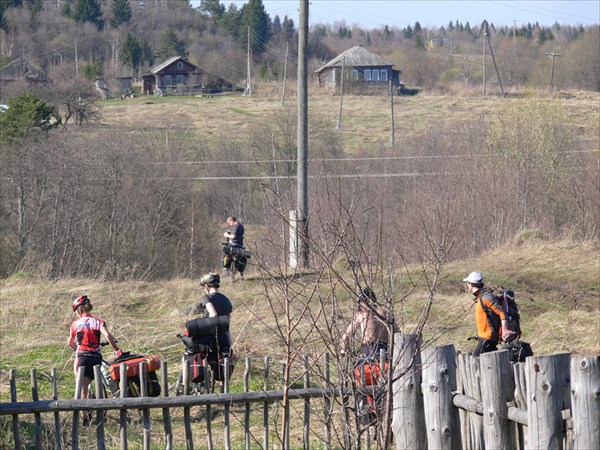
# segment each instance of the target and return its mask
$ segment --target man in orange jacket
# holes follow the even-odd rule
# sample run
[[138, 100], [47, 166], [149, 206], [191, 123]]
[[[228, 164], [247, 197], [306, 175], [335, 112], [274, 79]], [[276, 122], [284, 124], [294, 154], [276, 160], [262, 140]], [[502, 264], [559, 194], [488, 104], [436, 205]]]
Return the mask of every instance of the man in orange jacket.
[[[498, 307], [493, 301], [493, 291], [484, 288], [484, 278], [482, 274], [478, 272], [472, 272], [462, 281], [466, 283], [466, 289], [471, 295], [475, 304], [475, 316], [477, 328], [477, 335], [478, 341], [472, 355], [478, 356], [482, 353], [491, 352], [497, 350], [497, 346], [500, 339], [507, 340], [514, 332], [508, 329], [508, 323], [503, 309]], [[502, 336], [497, 335], [502, 324]]]

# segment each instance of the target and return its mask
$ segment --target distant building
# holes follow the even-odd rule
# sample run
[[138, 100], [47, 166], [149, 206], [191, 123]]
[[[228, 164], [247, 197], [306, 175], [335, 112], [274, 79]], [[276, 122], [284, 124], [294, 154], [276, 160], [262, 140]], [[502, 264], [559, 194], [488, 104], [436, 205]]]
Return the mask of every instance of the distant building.
[[3, 67], [0, 70], [0, 92], [5, 85], [19, 80], [24, 80], [28, 83], [46, 83], [48, 82], [46, 74], [42, 71], [36, 68], [27, 62], [20, 58], [19, 58]]
[[203, 74], [198, 67], [179, 56], [169, 58], [169, 59], [151, 69], [149, 74], [143, 76], [143, 94], [168, 95], [182, 95], [202, 92], [202, 80]]
[[344, 83], [349, 82], [361, 87], [379, 86], [381, 87], [388, 86], [390, 81], [396, 86], [400, 86], [400, 77], [401, 71], [393, 68], [392, 64], [383, 58], [367, 50], [360, 45], [351, 48], [342, 53], [315, 71], [318, 76], [320, 87], [340, 87], [342, 69], [344, 72]]

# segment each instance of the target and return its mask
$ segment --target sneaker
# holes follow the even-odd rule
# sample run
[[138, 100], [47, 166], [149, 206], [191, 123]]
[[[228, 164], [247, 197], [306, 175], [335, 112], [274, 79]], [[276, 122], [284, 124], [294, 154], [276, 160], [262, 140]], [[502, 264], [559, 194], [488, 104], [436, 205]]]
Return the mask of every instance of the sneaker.
[[244, 281], [244, 277], [243, 273], [240, 273], [240, 277], [241, 281]]
[[225, 277], [229, 276], [229, 270], [227, 268], [223, 268], [223, 276]]

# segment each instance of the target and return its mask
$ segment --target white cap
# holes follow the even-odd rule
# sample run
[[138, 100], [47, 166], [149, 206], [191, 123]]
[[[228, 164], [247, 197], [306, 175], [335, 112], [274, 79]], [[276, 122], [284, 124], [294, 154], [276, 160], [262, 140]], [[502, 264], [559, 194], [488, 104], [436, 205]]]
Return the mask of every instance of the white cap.
[[463, 279], [463, 282], [468, 282], [474, 284], [483, 283], [484, 281], [484, 276], [479, 272], [471, 272], [467, 277]]

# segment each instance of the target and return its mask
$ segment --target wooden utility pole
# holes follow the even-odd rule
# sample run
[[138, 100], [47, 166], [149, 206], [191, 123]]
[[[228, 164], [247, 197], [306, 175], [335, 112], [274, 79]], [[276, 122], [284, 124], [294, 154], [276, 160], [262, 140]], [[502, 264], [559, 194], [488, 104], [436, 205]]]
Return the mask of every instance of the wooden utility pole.
[[247, 36], [247, 77], [246, 90], [245, 94], [251, 96], [252, 93], [251, 88], [251, 65], [250, 58], [251, 60], [250, 42], [251, 32], [250, 27], [248, 27]]
[[284, 65], [283, 90], [282, 88], [282, 91], [281, 104], [284, 105], [285, 99], [286, 82], [287, 76], [287, 63], [289, 51], [289, 42], [286, 42], [286, 53]]
[[483, 53], [483, 96], [486, 96], [486, 48], [487, 32], [487, 28], [484, 32]]
[[554, 70], [555, 58], [561, 56], [560, 54], [552, 52], [553, 53], [550, 53], [546, 52], [545, 54], [552, 57], [551, 73], [550, 82], [550, 88], [554, 87], [553, 86], [553, 80]]
[[340, 98], [339, 113], [336, 130], [341, 130], [342, 120], [343, 101], [344, 87], [345, 65], [345, 56], [342, 61], [341, 79], [340, 82]]
[[395, 133], [394, 108], [393, 81], [392, 77], [391, 76], [389, 80], [390, 90], [390, 97], [391, 119], [391, 127], [390, 142], [392, 146], [395, 144]]
[[496, 63], [491, 44], [491, 41], [489, 37], [487, 22], [486, 24], [486, 37], [492, 58], [495, 70], [497, 75], [498, 81], [503, 97], [505, 97], [506, 96], [504, 91], [500, 77], [500, 76]]
[[300, 0], [299, 16], [298, 69], [298, 147], [297, 161], [298, 165], [297, 182], [297, 204], [298, 216], [297, 229], [299, 233], [298, 246], [299, 263], [301, 267], [308, 267], [309, 254], [308, 249], [308, 131], [308, 85], [307, 56], [306, 52], [308, 40], [308, 20], [309, 0]]

